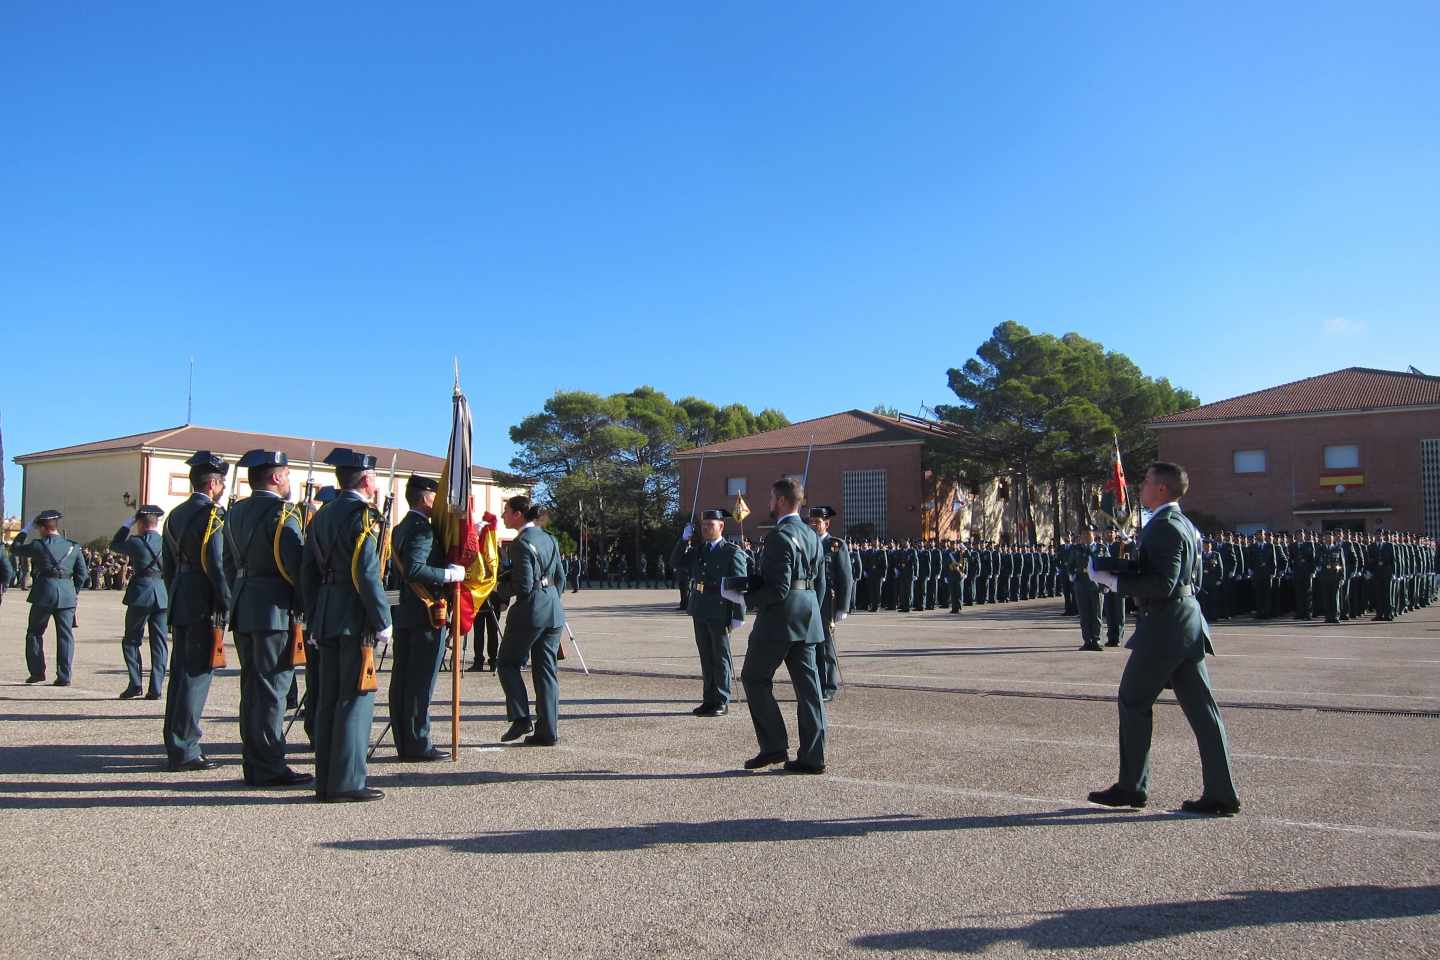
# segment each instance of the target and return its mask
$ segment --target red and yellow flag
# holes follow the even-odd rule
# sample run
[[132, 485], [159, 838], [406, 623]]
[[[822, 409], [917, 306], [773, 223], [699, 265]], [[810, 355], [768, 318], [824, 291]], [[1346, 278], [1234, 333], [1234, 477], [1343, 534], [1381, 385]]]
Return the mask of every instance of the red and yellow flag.
[[456, 633], [459, 637], [470, 631], [480, 607], [494, 589], [498, 578], [498, 538], [491, 514], [485, 516], [490, 522], [482, 526], [476, 524], [472, 497], [471, 416], [468, 401], [460, 390], [457, 376], [453, 398], [452, 432], [432, 519], [445, 551], [447, 563], [460, 565], [466, 569], [465, 579], [459, 584]]

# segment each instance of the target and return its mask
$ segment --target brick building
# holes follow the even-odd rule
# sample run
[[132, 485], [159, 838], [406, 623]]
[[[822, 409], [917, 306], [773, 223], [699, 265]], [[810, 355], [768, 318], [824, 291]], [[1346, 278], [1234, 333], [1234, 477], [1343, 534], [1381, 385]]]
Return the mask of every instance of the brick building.
[[[783, 476], [801, 477], [805, 470], [806, 452], [814, 440], [806, 492], [808, 504], [833, 506], [839, 513], [837, 522], [846, 537], [859, 538], [1029, 539], [1010, 493], [1014, 481], [1000, 476], [970, 489], [934, 476], [926, 467], [926, 451], [933, 445], [965, 440], [954, 426], [908, 416], [890, 417], [854, 409], [749, 436], [686, 450], [675, 456], [680, 472], [680, 506], [688, 515], [699, 480], [699, 506], [732, 506], [740, 494], [754, 513], [744, 526], [746, 534], [762, 535], [771, 525], [767, 514], [770, 483]], [[1046, 510], [1036, 510], [1041, 528], [1031, 533], [1042, 540], [1052, 535]], [[739, 532], [732, 523], [726, 535]]]
[[1184, 464], [1192, 481], [1186, 509], [1213, 518], [1226, 528], [1248, 532], [1257, 529], [1396, 529], [1440, 534], [1440, 376], [1352, 367], [1210, 404], [1157, 419], [1149, 425], [1158, 432], [1160, 458]]

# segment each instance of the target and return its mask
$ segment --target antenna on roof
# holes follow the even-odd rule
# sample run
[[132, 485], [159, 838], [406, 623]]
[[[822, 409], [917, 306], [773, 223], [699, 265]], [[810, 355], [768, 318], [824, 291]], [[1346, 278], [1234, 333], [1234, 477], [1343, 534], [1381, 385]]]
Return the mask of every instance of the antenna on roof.
[[193, 377], [195, 358], [192, 356], [189, 357], [189, 380], [187, 392], [187, 410], [185, 422], [187, 426], [192, 423], [193, 405]]
[[1408, 372], [1415, 375], [1428, 376], [1425, 373], [1413, 365], [1408, 365]]

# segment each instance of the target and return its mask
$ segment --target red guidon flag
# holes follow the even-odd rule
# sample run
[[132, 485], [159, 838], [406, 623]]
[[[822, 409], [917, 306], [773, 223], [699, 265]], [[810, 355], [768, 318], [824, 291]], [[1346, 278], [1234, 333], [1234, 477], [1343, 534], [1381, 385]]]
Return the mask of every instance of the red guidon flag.
[[1114, 515], [1118, 516], [1127, 509], [1127, 486], [1117, 437], [1114, 438], [1111, 471], [1104, 490], [1113, 494], [1114, 498], [1113, 503], [1117, 509]]

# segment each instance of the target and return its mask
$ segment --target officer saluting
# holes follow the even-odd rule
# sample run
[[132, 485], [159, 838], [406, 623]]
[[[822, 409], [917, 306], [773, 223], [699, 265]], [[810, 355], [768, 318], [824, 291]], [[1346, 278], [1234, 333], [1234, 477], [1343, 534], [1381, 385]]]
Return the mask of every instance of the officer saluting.
[[232, 591], [231, 625], [240, 662], [240, 725], [244, 781], [250, 786], [279, 787], [308, 783], [313, 777], [292, 770], [285, 761], [284, 704], [295, 674], [288, 653], [290, 620], [300, 607], [295, 585], [302, 564], [303, 542], [299, 507], [289, 503], [291, 491], [287, 454], [257, 449], [244, 453], [237, 466], [247, 469], [252, 495], [234, 505], [225, 521], [225, 572]]
[[308, 624], [318, 652], [318, 700], [314, 729], [316, 799], [322, 802], [361, 802], [382, 799], [383, 791], [366, 786], [366, 758], [374, 705], [373, 645], [389, 642], [392, 633], [390, 609], [381, 581], [379, 535], [382, 519], [372, 503], [378, 489], [374, 457], [346, 448], [335, 448], [322, 461], [334, 467], [340, 492], [334, 500], [315, 513], [303, 551], [302, 588]]
[[171, 772], [211, 769], [220, 765], [202, 754], [200, 721], [212, 678], [213, 626], [223, 626], [230, 606], [230, 594], [223, 568], [223, 524], [225, 511], [217, 502], [224, 490], [228, 464], [209, 451], [199, 450], [185, 462], [190, 466], [191, 497], [172, 510], [164, 526], [162, 557], [163, 572], [170, 589], [169, 621], [172, 628], [172, 646], [163, 737]]
[[743, 622], [743, 608], [721, 596], [722, 578], [746, 576], [748, 569], [747, 558], [736, 546], [722, 539], [724, 524], [731, 515], [726, 509], [703, 510], [700, 523], [701, 543], [690, 543], [693, 530], [687, 525], [673, 554], [675, 568], [689, 577], [688, 608], [692, 618], [702, 675], [702, 703], [691, 712], [700, 717], [716, 717], [726, 715], [732, 695], [733, 666], [729, 634]]
[[27, 598], [31, 606], [26, 636], [27, 683], [43, 682], [46, 677], [44, 635], [48, 622], [54, 621], [57, 639], [57, 657], [56, 686], [70, 686], [74, 651], [74, 623], [77, 600], [76, 583], [87, 578], [89, 572], [80, 545], [58, 533], [62, 513], [55, 510], [46, 510], [38, 514], [27, 533], [17, 536], [16, 556], [30, 560], [34, 581]]
[[808, 523], [819, 539], [824, 560], [821, 566], [817, 594], [819, 598], [824, 641], [818, 649], [817, 663], [823, 701], [831, 702], [839, 687], [838, 655], [834, 639], [835, 626], [848, 616], [851, 596], [854, 588], [847, 544], [842, 540], [828, 535], [830, 520], [838, 514], [830, 506], [816, 506], [808, 510]]
[[[747, 770], [784, 762], [786, 771], [811, 774], [824, 773], [826, 722], [814, 649], [824, 641], [821, 613], [815, 590], [824, 560], [817, 536], [800, 520], [798, 509], [804, 495], [802, 483], [786, 478], [772, 484], [770, 511], [779, 518], [766, 541], [758, 578], [751, 577], [752, 586], [742, 594], [727, 587], [721, 591], [725, 598], [757, 611], [742, 677], [760, 752], [743, 764]], [[782, 662], [786, 664], [797, 699], [800, 744], [794, 761], [788, 760], [788, 741], [784, 721], [773, 692], [773, 676]]]
[[[401, 579], [399, 603], [392, 611], [396, 638], [389, 692], [389, 712], [396, 750], [401, 760], [436, 761], [450, 755], [434, 747], [430, 740], [430, 704], [446, 646], [448, 627], [444, 614], [445, 585], [464, 580], [464, 567], [446, 564], [430, 518], [439, 484], [435, 479], [412, 475], [406, 483], [405, 494], [410, 510], [392, 532], [392, 561]], [[484, 660], [477, 641], [477, 663]], [[477, 640], [483, 630], [476, 629]]]
[[128, 558], [132, 573], [122, 601], [126, 608], [122, 652], [128, 675], [128, 685], [120, 695], [121, 700], [141, 695], [142, 666], [140, 646], [148, 625], [151, 660], [150, 684], [145, 699], [158, 701], [164, 681], [168, 652], [166, 639], [168, 596], [163, 576], [162, 541], [157, 528], [164, 511], [156, 505], [144, 505], [116, 531], [109, 549]]

